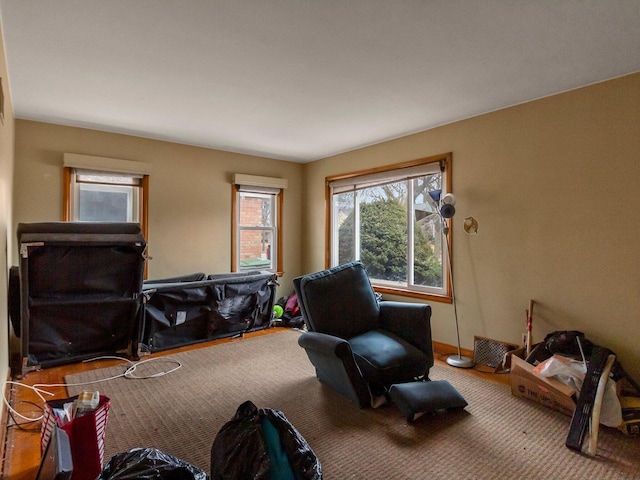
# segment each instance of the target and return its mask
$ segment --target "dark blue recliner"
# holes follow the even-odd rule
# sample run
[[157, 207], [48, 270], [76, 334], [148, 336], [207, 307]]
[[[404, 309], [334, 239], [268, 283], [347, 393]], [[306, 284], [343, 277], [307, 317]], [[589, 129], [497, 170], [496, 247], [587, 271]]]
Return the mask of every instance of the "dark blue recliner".
[[319, 380], [327, 384], [362, 407], [376, 406], [392, 384], [428, 379], [428, 373], [434, 362], [430, 323], [431, 307], [425, 304], [384, 301], [378, 302], [363, 263], [356, 261], [294, 279], [294, 285], [303, 317], [308, 330], [300, 336], [299, 343], [305, 350], [316, 371]]

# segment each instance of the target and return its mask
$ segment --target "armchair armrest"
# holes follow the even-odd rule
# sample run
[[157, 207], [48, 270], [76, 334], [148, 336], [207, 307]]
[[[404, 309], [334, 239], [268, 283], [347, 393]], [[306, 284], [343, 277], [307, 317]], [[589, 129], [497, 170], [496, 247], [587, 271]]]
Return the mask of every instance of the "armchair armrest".
[[371, 406], [372, 399], [368, 386], [361, 373], [354, 359], [351, 347], [347, 341], [338, 337], [317, 332], [305, 332], [298, 339], [299, 345], [304, 348], [311, 362], [314, 366], [319, 380], [329, 385], [362, 407]]
[[333, 355], [343, 360], [352, 359], [352, 351], [348, 342], [341, 338], [331, 335], [315, 332], [304, 332], [298, 339], [299, 345], [306, 350], [311, 350], [326, 355]]
[[431, 315], [431, 306], [424, 304], [389, 301], [380, 301], [380, 319], [382, 328], [395, 334], [407, 341], [426, 354], [430, 359], [430, 366], [433, 366], [433, 350], [430, 321]]

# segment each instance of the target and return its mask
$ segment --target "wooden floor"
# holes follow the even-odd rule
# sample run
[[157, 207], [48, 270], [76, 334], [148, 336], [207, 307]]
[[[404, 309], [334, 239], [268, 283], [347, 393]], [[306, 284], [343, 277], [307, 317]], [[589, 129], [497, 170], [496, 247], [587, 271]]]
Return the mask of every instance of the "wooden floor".
[[[6, 434], [5, 457], [2, 466], [2, 479], [13, 480], [33, 480], [36, 475], [40, 460], [40, 421], [31, 422], [17, 417], [18, 426], [10, 419]], [[63, 383], [66, 375], [99, 368], [103, 368], [122, 363], [122, 360], [100, 360], [92, 362], [71, 364], [29, 373], [19, 382], [30, 385], [58, 385]], [[21, 387], [12, 386], [11, 393], [11, 404], [20, 414], [28, 418], [39, 418], [42, 414], [43, 401], [33, 390]], [[490, 381], [509, 384], [509, 374], [496, 374], [488, 370], [484, 371], [481, 367], [470, 369], [463, 369], [467, 373]], [[194, 345], [152, 355], [160, 356], [216, 344], [242, 341], [243, 338], [217, 340], [212, 342]], [[64, 398], [68, 396], [65, 387], [48, 387], [42, 387], [55, 395], [46, 396], [46, 400]], [[244, 338], [267, 334], [279, 330], [279, 327], [246, 334]], [[451, 368], [443, 361], [449, 352], [436, 353], [436, 363]]]

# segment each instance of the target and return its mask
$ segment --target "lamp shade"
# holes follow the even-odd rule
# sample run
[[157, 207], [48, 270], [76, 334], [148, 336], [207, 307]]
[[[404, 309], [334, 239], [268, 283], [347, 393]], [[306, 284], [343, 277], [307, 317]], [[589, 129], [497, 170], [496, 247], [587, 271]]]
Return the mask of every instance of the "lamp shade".
[[440, 209], [440, 212], [443, 218], [451, 218], [454, 216], [455, 212], [455, 207], [451, 204], [443, 204]]
[[450, 193], [446, 193], [442, 198], [442, 203], [444, 204], [451, 205], [455, 205], [457, 200], [454, 194]]
[[442, 190], [440, 189], [436, 190], [430, 191], [428, 193], [435, 203], [439, 203], [440, 201], [441, 194]]

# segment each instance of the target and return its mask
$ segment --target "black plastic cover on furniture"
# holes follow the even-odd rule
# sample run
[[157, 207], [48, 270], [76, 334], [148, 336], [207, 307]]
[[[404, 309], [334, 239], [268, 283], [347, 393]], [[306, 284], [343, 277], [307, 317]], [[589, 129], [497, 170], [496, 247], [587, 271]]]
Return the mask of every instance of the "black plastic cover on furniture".
[[165, 279], [144, 281], [143, 292], [145, 297], [141, 347], [153, 352], [240, 334], [270, 327], [277, 285], [277, 275], [272, 271], [255, 271], [205, 275], [200, 273]]
[[132, 355], [136, 349], [141, 301], [146, 242], [139, 225], [133, 223], [52, 222], [48, 223], [20, 223], [17, 232], [20, 261], [17, 275], [10, 287], [19, 289], [21, 293], [10, 292], [10, 298], [19, 299], [19, 307], [11, 306], [11, 314], [20, 316], [18, 329], [16, 319], [12, 318], [15, 332], [21, 339], [21, 372], [77, 361], [98, 355], [113, 354]]
[[385, 393], [392, 384], [408, 382], [428, 378], [428, 373], [434, 362], [430, 323], [431, 307], [425, 304], [384, 301], [378, 302], [363, 264], [356, 261], [294, 279], [294, 286], [308, 331], [299, 337], [299, 343], [305, 350], [316, 371], [319, 380], [327, 384], [362, 407], [373, 406], [379, 393]]

